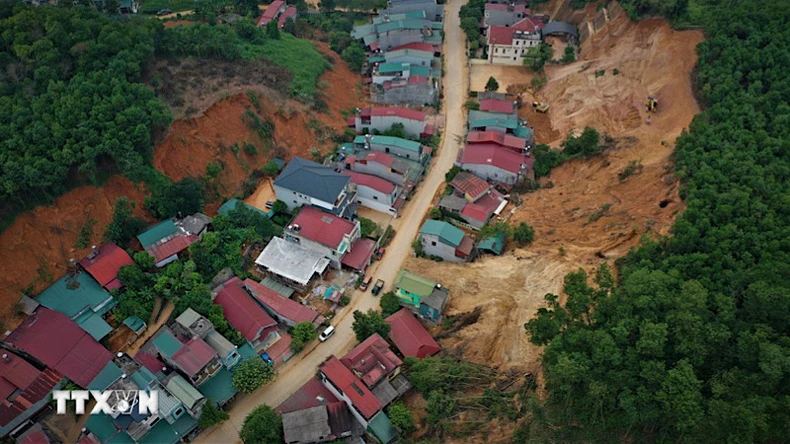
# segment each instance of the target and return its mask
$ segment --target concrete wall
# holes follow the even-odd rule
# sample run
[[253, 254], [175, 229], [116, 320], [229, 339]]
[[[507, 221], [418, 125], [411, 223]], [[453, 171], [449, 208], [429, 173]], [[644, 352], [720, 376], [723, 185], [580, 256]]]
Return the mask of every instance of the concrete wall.
[[360, 205], [382, 212], [390, 214], [396, 214], [397, 212], [392, 206], [398, 191], [397, 187], [391, 195], [387, 194], [366, 186], [358, 186], [357, 201]]
[[464, 259], [455, 256], [455, 252], [456, 248], [442, 243], [437, 236], [420, 234], [421, 241], [424, 251], [427, 256], [438, 256], [447, 261], [454, 262], [464, 262]]
[[393, 171], [389, 168], [377, 162], [369, 162], [365, 164], [356, 161], [351, 167], [352, 171], [368, 174], [378, 177], [401, 186], [406, 182], [407, 176]]
[[501, 182], [508, 184], [514, 184], [519, 180], [519, 176], [509, 171], [504, 170], [492, 165], [466, 164], [460, 164], [460, 167], [465, 170], [469, 170], [477, 176], [485, 180], [489, 180]]

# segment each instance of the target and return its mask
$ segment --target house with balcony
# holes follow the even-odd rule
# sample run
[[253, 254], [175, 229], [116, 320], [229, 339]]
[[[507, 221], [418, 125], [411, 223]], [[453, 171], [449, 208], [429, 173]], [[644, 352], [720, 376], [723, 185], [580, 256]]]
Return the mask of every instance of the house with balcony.
[[215, 330], [214, 326], [209, 320], [192, 309], [189, 308], [176, 318], [174, 327], [179, 329], [182, 335], [202, 338], [216, 352], [222, 363], [229, 370], [241, 361], [241, 357], [236, 346]]
[[244, 281], [244, 287], [252, 296], [269, 314], [280, 322], [289, 327], [293, 326], [300, 323], [310, 323], [317, 327], [326, 321], [321, 314], [307, 306], [285, 297], [274, 290], [255, 281], [249, 278]]
[[202, 338], [193, 336], [183, 342], [177, 338], [173, 331], [166, 327], [162, 327], [157, 334], [152, 343], [164, 361], [187, 377], [192, 385], [198, 387], [207, 381], [221, 370], [223, 366], [215, 350], [208, 345]]
[[182, 252], [199, 239], [197, 235], [188, 233], [181, 228], [171, 219], [167, 219], [151, 227], [137, 236], [138, 239], [145, 251], [155, 258], [155, 263], [157, 267], [161, 267], [178, 259], [178, 254]]
[[378, 334], [374, 334], [355, 347], [340, 359], [341, 363], [363, 382], [384, 407], [390, 404], [413, 386], [400, 372], [402, 362], [392, 350], [387, 342]]
[[[287, 226], [282, 235], [286, 241], [293, 242], [320, 253], [330, 261], [330, 265], [336, 269], [340, 269], [342, 259], [346, 253], [350, 251], [355, 241], [360, 238], [361, 229], [358, 221], [350, 221], [313, 207], [302, 207]], [[361, 191], [357, 185], [357, 200], [359, 199]], [[351, 179], [352, 184], [356, 185]]]
[[347, 156], [343, 161], [343, 166], [346, 170], [375, 176], [388, 181], [396, 185], [404, 186], [409, 179], [409, 165], [403, 161], [383, 152], [373, 151], [361, 151], [356, 154]]
[[512, 134], [507, 134], [496, 131], [470, 131], [467, 135], [467, 145], [480, 144], [495, 144], [501, 147], [520, 154], [529, 154], [534, 141], [531, 132], [528, 138], [524, 138], [518, 137]]
[[493, 25], [488, 27], [487, 32], [488, 58], [489, 63], [501, 65], [514, 65], [521, 66], [530, 49], [536, 47], [542, 43], [543, 39], [541, 30], [545, 27], [545, 23], [535, 18], [525, 17], [510, 26], [499, 26]]
[[347, 176], [342, 175], [331, 168], [296, 156], [287, 165], [273, 183], [274, 188], [277, 199], [283, 201], [291, 211], [303, 206], [314, 206], [340, 217], [351, 219], [355, 216], [356, 189]]
[[341, 172], [350, 177], [352, 182], [357, 186], [357, 203], [362, 206], [381, 212], [392, 215], [396, 215], [399, 210], [405, 203], [405, 198], [401, 195], [402, 188], [397, 186], [393, 183], [379, 177], [372, 175], [345, 170]]

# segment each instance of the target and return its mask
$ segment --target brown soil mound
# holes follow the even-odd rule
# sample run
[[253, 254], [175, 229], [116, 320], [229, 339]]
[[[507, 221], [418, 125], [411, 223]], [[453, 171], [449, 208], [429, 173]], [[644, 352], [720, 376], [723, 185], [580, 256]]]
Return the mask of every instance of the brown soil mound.
[[[105, 226], [111, 221], [114, 202], [118, 197], [125, 196], [137, 202], [137, 214], [145, 216], [141, 210], [144, 193], [141, 188], [123, 177], [114, 176], [100, 188], [90, 186], [77, 188], [57, 199], [54, 205], [35, 209], [18, 217], [10, 227], [0, 234], [0, 254], [3, 272], [0, 276], [0, 321], [5, 320], [4, 329], [10, 329], [19, 321], [12, 319], [14, 308], [24, 290], [30, 288], [35, 295], [65, 274], [70, 259], [80, 260], [90, 252], [90, 244], [101, 244]], [[86, 248], [75, 248], [79, 230], [90, 218], [95, 221], [93, 234]]]

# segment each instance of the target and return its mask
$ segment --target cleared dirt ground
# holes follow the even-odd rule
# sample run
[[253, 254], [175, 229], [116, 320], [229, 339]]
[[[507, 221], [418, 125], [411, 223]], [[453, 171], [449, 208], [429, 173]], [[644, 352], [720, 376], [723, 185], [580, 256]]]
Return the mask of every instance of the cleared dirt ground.
[[525, 88], [529, 86], [531, 81], [535, 74], [531, 69], [521, 66], [504, 66], [484, 64], [472, 64], [470, 70], [470, 85], [471, 91], [479, 92], [484, 90], [489, 77], [493, 76], [499, 84], [498, 92], [508, 92], [508, 87], [516, 87], [521, 86]]

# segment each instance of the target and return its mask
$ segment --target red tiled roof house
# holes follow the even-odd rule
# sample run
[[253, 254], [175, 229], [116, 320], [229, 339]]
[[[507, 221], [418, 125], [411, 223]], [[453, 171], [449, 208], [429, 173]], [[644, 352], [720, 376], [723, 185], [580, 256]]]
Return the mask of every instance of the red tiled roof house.
[[266, 312], [243, 288], [243, 283], [235, 277], [224, 284], [224, 288], [218, 293], [214, 301], [223, 307], [224, 314], [229, 323], [241, 333], [254, 348], [265, 350], [280, 339], [276, 321], [269, 316]]
[[50, 392], [57, 387], [63, 378], [61, 374], [50, 368], [40, 370], [20, 356], [8, 350], [0, 349], [0, 438], [5, 437], [20, 425], [47, 406]]
[[109, 291], [121, 287], [121, 282], [116, 278], [121, 267], [134, 264], [133, 260], [126, 251], [114, 244], [110, 243], [94, 248], [93, 252], [78, 264], [84, 269], [104, 288]]
[[316, 327], [324, 322], [325, 318], [316, 311], [293, 300], [287, 298], [267, 287], [249, 278], [244, 281], [244, 285], [247, 290], [262, 306], [268, 313], [280, 322], [290, 327], [296, 324], [305, 322], [314, 324]]
[[319, 368], [321, 381], [328, 390], [337, 398], [345, 402], [354, 417], [366, 428], [371, 420], [383, 407], [381, 403], [365, 384], [336, 358], [332, 356], [323, 363]]
[[522, 65], [524, 56], [528, 53], [529, 49], [538, 46], [542, 40], [541, 29], [546, 25], [538, 19], [525, 17], [511, 26], [489, 26], [487, 33], [488, 55], [489, 63], [501, 65]]
[[416, 317], [408, 309], [402, 309], [385, 319], [391, 328], [389, 337], [404, 357], [416, 357], [421, 359], [425, 357], [434, 355], [440, 351], [440, 347]]
[[359, 222], [347, 220], [314, 207], [303, 206], [298, 212], [282, 235], [285, 240], [297, 242], [302, 246], [322, 254], [329, 260], [332, 267], [340, 269], [343, 256], [351, 249], [354, 242], [360, 237], [361, 231]]
[[349, 121], [349, 125], [355, 128], [358, 133], [389, 130], [394, 124], [399, 123], [403, 124], [406, 134], [412, 137], [431, 136], [435, 135], [436, 130], [425, 122], [425, 114], [422, 112], [400, 107], [372, 107], [368, 108], [358, 108], [353, 121]]

